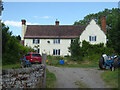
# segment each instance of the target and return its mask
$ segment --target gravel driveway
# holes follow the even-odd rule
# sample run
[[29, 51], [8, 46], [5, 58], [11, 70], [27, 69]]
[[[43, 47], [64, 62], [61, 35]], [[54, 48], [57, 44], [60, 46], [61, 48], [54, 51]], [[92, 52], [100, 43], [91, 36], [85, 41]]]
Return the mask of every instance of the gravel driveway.
[[107, 86], [101, 78], [101, 76], [100, 76], [102, 72], [103, 72], [105, 71], [97, 70], [97, 68], [73, 68], [61, 67], [47, 66], [48, 70], [56, 75], [56, 80], [57, 78], [56, 83], [56, 88], [109, 88], [109, 86]]

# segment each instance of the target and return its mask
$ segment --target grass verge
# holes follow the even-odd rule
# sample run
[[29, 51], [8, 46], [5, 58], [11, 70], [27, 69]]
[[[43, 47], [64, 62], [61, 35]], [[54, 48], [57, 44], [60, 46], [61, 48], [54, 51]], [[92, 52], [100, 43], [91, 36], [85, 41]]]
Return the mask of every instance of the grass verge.
[[[87, 68], [93, 68], [98, 67], [98, 61], [93, 61], [95, 60], [92, 61], [87, 58], [83, 58], [85, 59], [82, 61], [79, 60], [77, 61], [72, 60], [71, 57], [66, 57], [68, 58], [57, 56], [48, 56], [47, 59], [48, 60], [47, 65], [49, 65], [59, 67], [74, 67]], [[60, 64], [59, 62], [60, 60], [64, 60], [65, 63], [64, 64]]]
[[49, 69], [46, 69], [46, 88], [55, 88], [55, 86], [56, 76], [52, 73], [47, 70]]
[[112, 71], [108, 70], [102, 73], [102, 76], [101, 76], [107, 85], [108, 85], [112, 88], [118, 88], [118, 69], [114, 70], [116, 71]]
[[19, 63], [17, 64], [4, 65], [3, 64], [2, 69], [16, 69], [21, 68], [21, 64]]

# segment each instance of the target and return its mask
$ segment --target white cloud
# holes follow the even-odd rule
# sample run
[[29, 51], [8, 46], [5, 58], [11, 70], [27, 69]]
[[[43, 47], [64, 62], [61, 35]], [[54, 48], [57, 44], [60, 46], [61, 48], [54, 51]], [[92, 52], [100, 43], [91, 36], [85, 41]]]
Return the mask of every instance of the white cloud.
[[[11, 21], [7, 20], [8, 21], [2, 21], [5, 25], [9, 26], [20, 27], [21, 27], [22, 22], [15, 21]], [[26, 22], [27, 25], [37, 25], [39, 23], [34, 23]]]
[[52, 18], [49, 16], [44, 16], [40, 18], [47, 19]]
[[38, 16], [33, 16], [34, 18], [38, 18]]

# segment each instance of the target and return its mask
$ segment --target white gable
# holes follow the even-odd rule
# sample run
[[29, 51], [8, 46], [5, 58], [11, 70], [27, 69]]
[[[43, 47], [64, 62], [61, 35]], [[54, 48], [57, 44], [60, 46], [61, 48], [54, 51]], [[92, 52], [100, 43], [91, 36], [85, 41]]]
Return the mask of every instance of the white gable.
[[[80, 37], [80, 42], [82, 42], [84, 40], [88, 41], [92, 44], [97, 44], [102, 43], [106, 44], [106, 36], [104, 32], [103, 32], [99, 26], [95, 21], [93, 18], [82, 33]], [[90, 35], [92, 37], [96, 37], [96, 41], [92, 40], [94, 41], [90, 41]]]

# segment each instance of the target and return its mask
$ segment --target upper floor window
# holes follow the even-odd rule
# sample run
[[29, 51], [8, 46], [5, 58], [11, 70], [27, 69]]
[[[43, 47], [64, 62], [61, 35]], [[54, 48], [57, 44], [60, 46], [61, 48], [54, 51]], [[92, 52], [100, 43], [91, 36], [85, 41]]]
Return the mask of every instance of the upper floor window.
[[60, 39], [54, 39], [53, 42], [55, 44], [60, 44]]
[[71, 39], [71, 43], [75, 41], [75, 39]]
[[40, 40], [38, 39], [33, 39], [33, 44], [39, 44]]
[[89, 36], [89, 41], [96, 41], [96, 36]]

